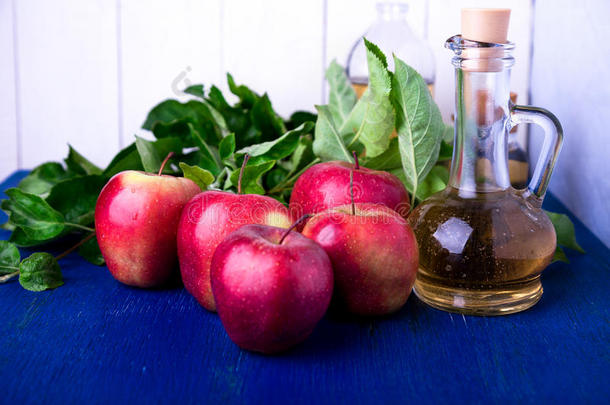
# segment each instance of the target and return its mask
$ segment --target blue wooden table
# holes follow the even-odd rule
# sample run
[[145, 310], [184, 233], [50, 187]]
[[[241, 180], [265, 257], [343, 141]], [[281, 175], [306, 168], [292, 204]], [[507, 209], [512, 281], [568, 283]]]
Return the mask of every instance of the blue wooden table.
[[[572, 256], [572, 264], [555, 263], [543, 275], [544, 294], [541, 301], [527, 312], [503, 317], [471, 317], [442, 312], [425, 306], [413, 294], [402, 311], [386, 318], [352, 320], [327, 316], [305, 343], [282, 355], [268, 357], [239, 350], [228, 338], [217, 315], [207, 312], [181, 287], [145, 291], [118, 284], [105, 268], [86, 263], [74, 253], [61, 261], [65, 285], [53, 291], [34, 293], [22, 289], [16, 281], [0, 286], [0, 403], [125, 403], [129, 402], [232, 403], [414, 403], [442, 403], [535, 402], [544, 401], [609, 403], [610, 399], [610, 326], [609, 321], [610, 251], [574, 217], [577, 236], [588, 255]], [[2, 190], [16, 185], [26, 172], [17, 172], [1, 184]], [[561, 213], [567, 210], [550, 196], [545, 207]], [[0, 239], [8, 239], [9, 233], [1, 230]]]

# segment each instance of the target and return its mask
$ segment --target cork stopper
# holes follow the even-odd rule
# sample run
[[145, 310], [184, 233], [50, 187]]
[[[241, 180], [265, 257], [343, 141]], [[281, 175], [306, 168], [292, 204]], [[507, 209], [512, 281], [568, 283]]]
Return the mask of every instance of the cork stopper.
[[469, 40], [481, 42], [496, 43], [502, 44], [507, 42], [507, 35], [511, 9], [475, 8], [466, 8], [461, 10], [461, 29], [462, 37]]
[[[466, 8], [461, 10], [461, 22], [462, 38], [473, 41], [490, 43], [503, 44], [507, 43], [507, 37], [508, 27], [511, 9], [471, 8]], [[477, 48], [465, 50], [463, 54], [464, 60], [462, 66], [464, 70], [471, 71], [483, 71], [496, 72], [502, 70], [502, 63], [500, 59], [503, 54], [503, 50], [499, 48]]]

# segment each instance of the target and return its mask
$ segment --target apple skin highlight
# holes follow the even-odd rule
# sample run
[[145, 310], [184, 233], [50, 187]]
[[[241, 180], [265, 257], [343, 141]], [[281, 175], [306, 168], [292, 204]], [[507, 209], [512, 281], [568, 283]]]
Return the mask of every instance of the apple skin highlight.
[[359, 166], [343, 161], [332, 161], [314, 165], [303, 173], [295, 183], [290, 199], [290, 209], [293, 220], [304, 214], [313, 214], [342, 205], [351, 203], [350, 182], [350, 171], [353, 171], [354, 202], [359, 203], [372, 203], [381, 204], [400, 213], [406, 220], [410, 207], [409, 196], [402, 182], [393, 174], [383, 171], [378, 171]]
[[333, 289], [333, 272], [329, 258], [322, 248], [313, 241], [296, 232], [290, 231], [280, 245], [279, 242], [286, 229], [262, 225], [247, 225], [230, 234], [216, 249], [211, 263], [211, 283], [220, 318], [231, 340], [244, 349], [266, 353], [275, 353], [283, 351], [305, 340], [325, 314], [331, 300]]
[[418, 249], [414, 234], [405, 220], [396, 212], [379, 204], [354, 204], [355, 216], [351, 204], [338, 207], [316, 215], [307, 222], [302, 233], [320, 244], [329, 256], [333, 265], [335, 281], [335, 296], [333, 300], [339, 307], [351, 313], [361, 315], [381, 315], [390, 313], [399, 309], [406, 303], [414, 284], [418, 267]]
[[179, 223], [177, 242], [180, 270], [185, 288], [204, 307], [210, 311], [215, 311], [216, 307], [210, 283], [210, 266], [213, 254], [219, 244], [228, 234], [244, 225], [251, 224], [264, 224], [287, 228], [291, 225], [291, 220], [288, 210], [282, 204], [270, 197], [250, 194], [236, 194], [228, 192], [214, 191], [207, 191], [197, 195], [185, 206]]
[[156, 175], [135, 171], [124, 171], [113, 176], [101, 191], [96, 204], [95, 215], [95, 223], [96, 235], [102, 254], [113, 277], [122, 283], [132, 286], [147, 288], [160, 285], [167, 281], [176, 269], [177, 262], [176, 241], [177, 228], [182, 209], [189, 199], [200, 192], [200, 188], [191, 180], [179, 177]]

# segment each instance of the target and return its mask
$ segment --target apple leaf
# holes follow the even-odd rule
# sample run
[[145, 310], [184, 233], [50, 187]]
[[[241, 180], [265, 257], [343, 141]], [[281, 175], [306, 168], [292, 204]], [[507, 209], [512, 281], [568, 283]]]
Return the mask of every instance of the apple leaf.
[[[136, 136], [136, 140], [135, 144], [143, 166], [145, 171], [151, 173], [157, 173], [161, 166], [162, 160], [166, 157], [169, 152], [180, 153], [182, 150], [182, 142], [177, 138], [173, 137], [163, 138], [156, 141], [149, 141]], [[170, 168], [167, 164], [164, 169], [164, 173], [172, 172]]]
[[371, 158], [381, 154], [389, 147], [390, 137], [394, 128], [394, 110], [390, 101], [390, 95], [392, 84], [390, 74], [387, 69], [387, 64], [384, 56], [375, 45], [364, 39], [367, 50], [367, 58], [369, 74], [369, 84], [367, 89], [358, 101], [345, 121], [339, 129], [339, 133], [344, 136], [350, 135], [350, 140], [347, 144], [347, 148], [352, 150], [357, 141], [366, 147], [366, 155]]
[[[250, 164], [250, 162], [245, 166], [242, 178], [242, 194], [264, 194], [265, 190], [262, 185], [262, 176], [267, 172], [271, 170], [275, 164], [275, 161], [270, 161], [258, 164]], [[232, 171], [231, 175], [227, 178], [228, 182], [225, 185], [225, 189], [229, 186], [237, 186], [238, 183], [240, 168]]]
[[351, 162], [353, 161], [353, 157], [346, 147], [344, 140], [337, 129], [333, 119], [332, 114], [328, 106], [324, 105], [315, 106], [318, 112], [318, 117], [315, 129], [315, 135], [313, 143], [313, 150], [315, 154], [323, 160], [345, 160]]
[[312, 141], [309, 136], [299, 138], [299, 143], [292, 154], [290, 161], [290, 170], [286, 176], [287, 178], [292, 176], [307, 166], [310, 162], [314, 161], [315, 157], [313, 150]]
[[300, 137], [308, 133], [310, 133], [314, 126], [313, 122], [307, 122], [296, 128], [286, 133], [275, 140], [253, 145], [239, 150], [235, 154], [241, 157], [247, 153], [250, 157], [249, 163], [253, 164], [257, 164], [269, 161], [274, 161], [282, 159], [292, 154], [298, 145]]
[[554, 226], [557, 237], [557, 244], [570, 249], [578, 251], [580, 253], [585, 253], [585, 252], [576, 240], [574, 224], [567, 215], [546, 211], [545, 212]]
[[45, 252], [32, 253], [34, 254], [21, 262], [19, 268], [19, 282], [24, 289], [37, 292], [55, 288], [63, 285], [63, 280], [61, 271], [58, 263], [54, 256]]
[[556, 250], [555, 251], [552, 259], [552, 263], [557, 262], [559, 262], [570, 263], [570, 262], [565, 252], [561, 246], [556, 246]]
[[66, 221], [82, 225], [88, 225], [94, 222], [94, 214], [96, 202], [100, 192], [107, 180], [106, 176], [96, 175], [89, 175], [63, 181], [54, 186], [46, 200], [48, 204], [62, 214]]
[[261, 140], [264, 141], [273, 140], [285, 133], [286, 131], [283, 121], [275, 112], [272, 107], [271, 103], [267, 94], [265, 93], [262, 97], [258, 98], [252, 107], [250, 114], [252, 123], [256, 129], [260, 130], [261, 136]]
[[392, 138], [388, 147], [382, 154], [375, 157], [371, 159], [368, 159], [363, 162], [363, 165], [368, 168], [378, 170], [390, 170], [400, 168], [402, 171], [402, 162], [398, 144], [398, 138]]
[[69, 144], [69, 152], [68, 156], [65, 160], [68, 169], [80, 175], [90, 175], [101, 174], [102, 170], [87, 159], [79, 153]]
[[38, 166], [34, 169], [24, 178], [18, 183], [18, 188], [27, 193], [34, 194], [43, 197], [45, 197], [54, 185], [61, 181], [71, 177], [71, 176], [59, 162], [48, 162]]
[[141, 159], [138, 153], [135, 142], [122, 149], [116, 156], [115, 156], [106, 168], [103, 173], [106, 177], [111, 177], [120, 172], [126, 170], [143, 170]]
[[357, 101], [357, 96], [347, 76], [343, 67], [333, 60], [326, 71], [325, 76], [329, 85], [329, 99], [328, 106], [332, 117], [336, 125], [340, 127], [347, 118]]
[[423, 78], [412, 68], [394, 55], [395, 72], [392, 78], [392, 88], [391, 97], [396, 113], [396, 127], [398, 135], [398, 142], [405, 178], [405, 184], [408, 190], [412, 195], [414, 201], [419, 185], [438, 160], [440, 145], [445, 127], [439, 109], [434, 102]]
[[0, 274], [6, 274], [13, 273], [19, 270], [20, 256], [19, 250], [17, 248], [14, 244], [7, 241], [2, 240], [0, 243]]
[[44, 200], [40, 197], [32, 194], [25, 193], [17, 188], [12, 188], [5, 191], [10, 199], [2, 201], [2, 209], [8, 213], [10, 222], [23, 230], [28, 238], [35, 240], [42, 241], [51, 239], [61, 234], [65, 228], [65, 221], [62, 214], [54, 209]]
[[293, 129], [308, 121], [316, 122], [317, 118], [317, 115], [308, 111], [297, 111], [292, 113], [289, 119], [285, 123], [288, 130]]
[[220, 160], [224, 161], [232, 156], [235, 151], [236, 146], [235, 141], [235, 133], [230, 133], [222, 139], [219, 145], [219, 150]]
[[203, 191], [207, 190], [208, 186], [214, 182], [214, 178], [213, 174], [206, 170], [200, 167], [195, 166], [191, 166], [180, 161], [179, 166], [183, 173], [185, 178], [187, 178], [195, 182], [201, 189]]
[[95, 265], [99, 266], [104, 265], [105, 261], [100, 250], [96, 237], [93, 237], [80, 246], [78, 250], [79, 255], [89, 262]]
[[249, 109], [253, 107], [256, 102], [260, 97], [260, 96], [246, 86], [244, 85], [236, 85], [235, 81], [230, 73], [227, 73], [227, 80], [230, 91], [239, 98], [240, 102], [240, 107], [245, 109]]
[[201, 84], [196, 84], [188, 87], [184, 90], [184, 93], [192, 95], [203, 99], [205, 94], [204, 93], [204, 86]]

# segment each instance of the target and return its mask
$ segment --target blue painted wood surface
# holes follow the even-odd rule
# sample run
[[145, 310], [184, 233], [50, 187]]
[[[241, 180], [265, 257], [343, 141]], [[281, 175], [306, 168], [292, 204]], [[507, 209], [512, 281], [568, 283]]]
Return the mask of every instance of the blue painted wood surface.
[[[327, 316], [307, 341], [284, 355], [268, 357], [239, 350], [228, 338], [217, 316], [206, 311], [181, 287], [156, 290], [135, 289], [116, 283], [105, 267], [92, 266], [73, 254], [61, 261], [66, 285], [55, 290], [38, 293], [24, 291], [16, 281], [0, 287], [0, 403], [124, 403], [128, 402], [235, 403], [383, 403], [442, 403], [535, 402], [544, 401], [607, 403], [610, 399], [609, 303], [610, 270], [608, 249], [576, 220], [576, 234], [588, 255], [573, 255], [571, 264], [555, 263], [543, 273], [544, 297], [535, 307], [523, 313], [501, 317], [474, 317], [451, 314], [428, 308], [413, 295], [399, 313], [385, 318], [352, 320]], [[0, 185], [2, 190], [15, 185], [25, 172], [17, 172]], [[565, 209], [550, 196], [545, 208], [563, 213]], [[0, 239], [6, 239], [9, 233], [1, 230]]]

